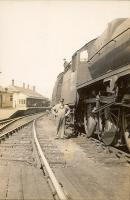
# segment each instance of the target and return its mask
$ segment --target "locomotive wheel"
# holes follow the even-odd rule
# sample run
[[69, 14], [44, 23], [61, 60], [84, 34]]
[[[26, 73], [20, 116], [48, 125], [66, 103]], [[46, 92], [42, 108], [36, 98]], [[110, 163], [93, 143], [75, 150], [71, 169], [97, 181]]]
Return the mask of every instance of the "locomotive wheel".
[[88, 116], [86, 112], [84, 112], [84, 126], [86, 134], [87, 137], [91, 137], [94, 133], [95, 128], [97, 123], [96, 122], [95, 118], [91, 115]]
[[130, 153], [130, 128], [128, 131], [127, 129], [124, 133], [126, 144], [129, 151]]
[[118, 125], [116, 119], [114, 115], [112, 115], [112, 114], [109, 110], [109, 113], [107, 119], [105, 119], [103, 129], [103, 131], [101, 135], [102, 140], [105, 144], [106, 145], [112, 145], [114, 144], [116, 140], [115, 141], [118, 129]]
[[124, 130], [124, 136], [127, 147], [130, 152], [130, 118], [129, 120], [130, 117], [127, 118], [125, 115], [125, 112], [124, 115], [123, 120], [124, 118], [123, 122]]

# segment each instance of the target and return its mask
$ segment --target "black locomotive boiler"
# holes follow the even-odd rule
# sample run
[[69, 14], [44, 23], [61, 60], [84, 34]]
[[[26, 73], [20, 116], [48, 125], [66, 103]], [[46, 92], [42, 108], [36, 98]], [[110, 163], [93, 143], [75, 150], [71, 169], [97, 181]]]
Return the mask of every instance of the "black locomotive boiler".
[[64, 71], [58, 77], [53, 91], [52, 98], [52, 105], [57, 104], [60, 98], [65, 98], [65, 103], [69, 105], [71, 109], [71, 113], [70, 126], [72, 126], [76, 129], [80, 129], [84, 127], [85, 132], [87, 137], [91, 137], [95, 134], [107, 145], [114, 145], [118, 146], [123, 145], [127, 145], [130, 152], [130, 18], [120, 18], [116, 19], [109, 23], [106, 29], [98, 38], [94, 39], [86, 44], [81, 48], [75, 52], [70, 63], [66, 67]]

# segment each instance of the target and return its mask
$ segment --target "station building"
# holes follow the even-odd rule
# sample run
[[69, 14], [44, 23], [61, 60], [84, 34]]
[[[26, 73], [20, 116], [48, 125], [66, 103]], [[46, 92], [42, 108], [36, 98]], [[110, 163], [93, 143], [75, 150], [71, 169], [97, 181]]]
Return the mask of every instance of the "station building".
[[12, 106], [13, 108], [22, 109], [22, 110], [25, 109], [33, 107], [45, 107], [49, 106], [49, 100], [42, 95], [37, 92], [36, 93], [36, 89], [34, 85], [32, 89], [29, 88], [29, 84], [26, 89], [25, 84], [26, 83], [23, 83], [23, 87], [16, 86], [14, 83], [14, 80], [12, 80], [12, 85], [8, 86], [8, 90], [12, 95], [11, 94]]
[[8, 91], [8, 89], [1, 86], [0, 87], [0, 108], [9, 108], [13, 106], [12, 95], [12, 93]]

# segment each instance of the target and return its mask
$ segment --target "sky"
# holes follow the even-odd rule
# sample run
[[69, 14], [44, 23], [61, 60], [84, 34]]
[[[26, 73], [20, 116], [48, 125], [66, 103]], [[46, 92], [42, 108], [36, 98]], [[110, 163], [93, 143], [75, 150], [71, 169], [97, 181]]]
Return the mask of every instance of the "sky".
[[1, 0], [0, 3], [0, 73], [0, 85], [5, 86], [5, 87], [11, 84], [11, 80], [14, 79], [16, 85], [22, 86], [23, 82], [27, 85], [29, 84], [31, 89], [35, 85], [38, 92], [49, 98], [51, 98], [53, 87], [58, 74], [63, 71], [63, 58], [66, 58], [69, 62], [74, 52], [83, 46], [83, 45], [101, 34], [107, 26], [107, 23], [116, 18], [124, 18], [130, 17], [130, 1], [88, 1], [74, 0], [66, 1], [62, 0], [57, 1], [51, 0], [41, 1], [35, 0], [11, 1]]

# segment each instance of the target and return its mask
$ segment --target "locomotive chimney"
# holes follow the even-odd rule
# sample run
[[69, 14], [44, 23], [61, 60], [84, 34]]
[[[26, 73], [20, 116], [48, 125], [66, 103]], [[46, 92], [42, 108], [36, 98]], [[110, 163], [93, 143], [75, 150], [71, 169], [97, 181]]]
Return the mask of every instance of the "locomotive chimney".
[[5, 92], [7, 93], [8, 89], [9, 88], [5, 88]]
[[12, 86], [14, 86], [14, 79], [12, 79]]
[[35, 92], [36, 91], [36, 87], [34, 85], [33, 87], [33, 91]]
[[23, 83], [23, 87], [25, 90], [25, 83]]

